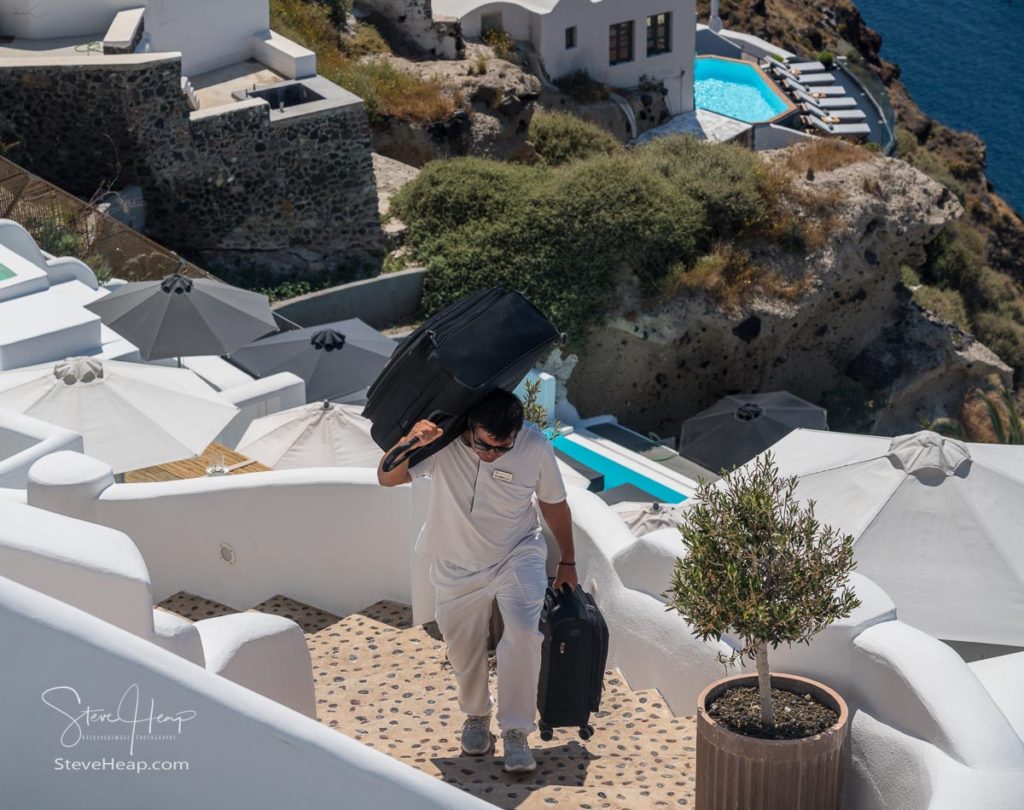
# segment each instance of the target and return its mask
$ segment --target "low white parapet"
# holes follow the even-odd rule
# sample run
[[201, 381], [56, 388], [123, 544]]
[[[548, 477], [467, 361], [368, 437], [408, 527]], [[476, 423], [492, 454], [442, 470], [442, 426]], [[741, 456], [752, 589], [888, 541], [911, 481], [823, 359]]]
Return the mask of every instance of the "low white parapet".
[[[0, 759], [3, 808], [144, 807], [150, 810], [175, 810], [181, 806], [243, 808], [344, 806], [348, 810], [395, 808], [412, 810], [485, 810], [492, 806], [272, 700], [203, 669], [136, 636], [16, 582], [0, 577], [0, 650], [0, 681], [4, 688], [3, 755]], [[83, 800], [83, 779], [57, 772], [56, 761], [121, 761], [125, 767], [101, 767], [86, 775], [89, 796], [104, 797], [103, 801]], [[122, 699], [127, 713], [137, 704], [137, 734], [131, 741], [125, 715], [115, 715]], [[137, 772], [154, 760], [174, 767], [172, 772], [152, 772], [140, 778]], [[108, 709], [103, 720], [97, 711], [86, 729], [81, 712], [86, 705]], [[157, 740], [146, 734], [146, 719], [152, 715]], [[92, 736], [75, 738], [76, 730]]]
[[0, 503], [0, 570], [7, 577], [52, 596], [132, 633], [147, 638], [153, 637], [153, 615], [149, 576], [142, 556], [128, 537], [115, 530], [27, 506]]
[[26, 486], [29, 470], [34, 463], [45, 456], [60, 451], [83, 452], [84, 447], [82, 435], [25, 415], [0, 408], [0, 487], [21, 488]]
[[409, 554], [425, 515], [424, 505], [413, 500], [409, 486], [382, 488], [373, 469], [336, 468], [286, 470], [153, 483], [114, 484], [110, 466], [84, 455], [60, 452], [38, 461], [29, 473], [28, 498], [30, 504], [116, 528], [127, 533], [146, 558], [156, 602], [184, 589], [244, 611], [278, 592], [342, 616], [384, 599], [411, 603]]
[[292, 620], [282, 616], [253, 612], [245, 612], [202, 620], [195, 625], [201, 639], [207, 669], [315, 719], [316, 715], [316, 701], [310, 653], [302, 629]]
[[316, 75], [316, 53], [269, 29], [251, 37], [253, 58], [269, 67], [278, 73], [290, 79], [308, 78]]
[[145, 7], [121, 10], [115, 16], [103, 39], [103, 53], [108, 54], [119, 54], [132, 53], [140, 41], [144, 28], [144, 21]]

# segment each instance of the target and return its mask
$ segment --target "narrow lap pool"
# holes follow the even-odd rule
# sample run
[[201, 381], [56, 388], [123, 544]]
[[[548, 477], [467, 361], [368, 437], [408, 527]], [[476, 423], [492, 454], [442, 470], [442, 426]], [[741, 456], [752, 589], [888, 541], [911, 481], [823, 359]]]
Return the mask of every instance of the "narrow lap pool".
[[749, 123], [757, 123], [771, 120], [794, 109], [792, 105], [758, 67], [749, 63], [718, 57], [705, 56], [695, 59], [694, 90], [696, 107], [731, 117]]
[[562, 453], [604, 475], [604, 489], [607, 490], [622, 484], [630, 484], [650, 494], [654, 500], [674, 504], [687, 500], [685, 495], [649, 478], [641, 473], [623, 465], [608, 457], [586, 447], [564, 435], [559, 435], [553, 441], [554, 447]]

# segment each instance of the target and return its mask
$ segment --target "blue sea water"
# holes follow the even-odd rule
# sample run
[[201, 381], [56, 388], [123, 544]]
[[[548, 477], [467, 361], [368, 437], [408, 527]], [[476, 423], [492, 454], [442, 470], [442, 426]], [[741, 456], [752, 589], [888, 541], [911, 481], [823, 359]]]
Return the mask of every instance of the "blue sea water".
[[988, 176], [997, 190], [1018, 212], [1024, 212], [1024, 68], [1024, 0], [980, 0], [974, 3], [950, 0], [855, 0], [867, 24], [883, 36], [882, 57], [901, 66], [901, 78], [915, 101], [927, 115], [952, 128], [975, 132], [988, 146]]

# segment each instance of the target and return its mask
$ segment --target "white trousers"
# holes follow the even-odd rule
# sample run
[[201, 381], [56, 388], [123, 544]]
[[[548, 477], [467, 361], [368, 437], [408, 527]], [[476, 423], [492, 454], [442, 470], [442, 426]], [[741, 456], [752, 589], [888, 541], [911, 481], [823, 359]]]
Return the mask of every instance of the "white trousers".
[[458, 683], [460, 709], [467, 715], [478, 716], [489, 714], [494, 706], [488, 685], [487, 643], [492, 601], [496, 597], [504, 625], [503, 636], [496, 649], [498, 705], [497, 719], [500, 731], [519, 730], [529, 733], [535, 730], [536, 706], [543, 634], [538, 629], [547, 581], [545, 562], [547, 551], [543, 538], [539, 535], [524, 540], [501, 562], [481, 570], [470, 570], [442, 560], [434, 560], [429, 573], [436, 592], [436, 620], [448, 648], [448, 656]]

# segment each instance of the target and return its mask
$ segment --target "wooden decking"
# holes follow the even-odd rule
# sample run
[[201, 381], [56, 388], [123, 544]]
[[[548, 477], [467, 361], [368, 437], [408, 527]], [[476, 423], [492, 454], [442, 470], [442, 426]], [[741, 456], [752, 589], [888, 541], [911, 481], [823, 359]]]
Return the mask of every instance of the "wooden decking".
[[241, 464], [225, 474], [233, 475], [266, 471], [272, 469], [256, 461], [249, 459], [218, 443], [211, 443], [201, 456], [140, 469], [126, 473], [124, 479], [126, 483], [159, 482], [205, 477], [209, 468], [221, 463], [226, 469]]

